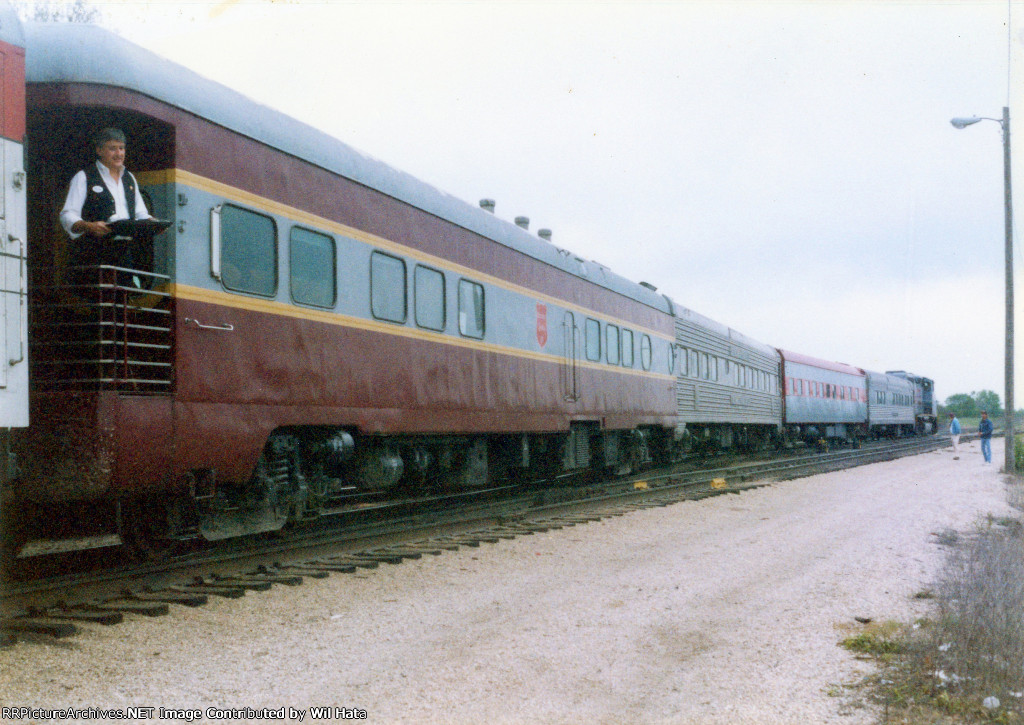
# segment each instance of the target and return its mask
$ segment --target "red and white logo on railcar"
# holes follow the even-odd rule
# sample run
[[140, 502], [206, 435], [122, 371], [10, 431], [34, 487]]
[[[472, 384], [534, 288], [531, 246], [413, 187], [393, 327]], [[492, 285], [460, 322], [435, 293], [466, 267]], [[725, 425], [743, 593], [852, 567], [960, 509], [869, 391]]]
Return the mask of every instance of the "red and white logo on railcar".
[[548, 337], [547, 324], [547, 312], [546, 305], [537, 302], [536, 309], [537, 316], [536, 323], [536, 335], [539, 345], [543, 348], [545, 345]]

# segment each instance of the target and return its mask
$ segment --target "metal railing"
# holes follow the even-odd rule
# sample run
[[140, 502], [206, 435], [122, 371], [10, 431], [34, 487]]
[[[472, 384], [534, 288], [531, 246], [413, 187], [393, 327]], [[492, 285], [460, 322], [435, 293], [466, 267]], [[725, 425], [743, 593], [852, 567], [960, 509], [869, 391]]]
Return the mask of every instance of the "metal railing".
[[33, 389], [39, 391], [75, 390], [109, 390], [138, 394], [169, 394], [173, 384], [173, 299], [169, 291], [169, 276], [114, 266], [103, 265], [92, 267], [71, 267], [65, 269], [65, 278], [61, 283], [32, 286], [30, 290], [30, 334], [33, 364], [31, 375]]

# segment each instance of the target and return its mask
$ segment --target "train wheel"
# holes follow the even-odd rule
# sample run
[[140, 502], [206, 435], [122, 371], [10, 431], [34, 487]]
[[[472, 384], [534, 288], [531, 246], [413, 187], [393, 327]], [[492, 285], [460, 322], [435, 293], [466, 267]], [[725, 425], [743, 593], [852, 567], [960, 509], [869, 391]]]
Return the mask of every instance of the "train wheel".
[[166, 503], [154, 500], [122, 502], [119, 529], [120, 536], [125, 547], [133, 559], [140, 561], [157, 562], [166, 560], [173, 554], [179, 543], [171, 534], [171, 509]]

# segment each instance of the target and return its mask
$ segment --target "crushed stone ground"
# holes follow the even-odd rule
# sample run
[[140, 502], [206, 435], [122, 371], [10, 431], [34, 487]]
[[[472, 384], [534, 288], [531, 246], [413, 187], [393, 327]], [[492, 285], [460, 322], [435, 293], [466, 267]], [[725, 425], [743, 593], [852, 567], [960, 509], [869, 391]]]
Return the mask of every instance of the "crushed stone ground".
[[[947, 450], [604, 520], [349, 575], [337, 575], [232, 601], [215, 599], [200, 609], [172, 608], [172, 615], [156, 620], [138, 617], [116, 627], [84, 626], [85, 633], [70, 640], [21, 642], [0, 654], [0, 706], [42, 708], [292, 708], [313, 723], [313, 707], [327, 707], [334, 722], [365, 711], [369, 723], [682, 723], [694, 725], [872, 723], [878, 715], [848, 693], [871, 667], [837, 645], [860, 617], [908, 621], [927, 612], [928, 603], [912, 596], [930, 586], [944, 555], [936, 534], [948, 529], [968, 530], [986, 514], [1010, 515], [999, 465], [983, 465], [977, 442], [962, 445], [960, 461]], [[1001, 441], [994, 442], [994, 460], [1002, 461]], [[203, 716], [198, 722], [240, 722]]]

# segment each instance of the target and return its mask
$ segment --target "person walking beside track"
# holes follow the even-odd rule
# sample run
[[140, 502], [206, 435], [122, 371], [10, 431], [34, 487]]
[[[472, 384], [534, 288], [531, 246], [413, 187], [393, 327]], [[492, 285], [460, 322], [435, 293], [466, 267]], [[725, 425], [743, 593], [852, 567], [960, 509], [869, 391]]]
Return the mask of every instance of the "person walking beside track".
[[991, 438], [994, 426], [992, 422], [988, 417], [987, 411], [981, 411], [981, 419], [979, 425], [979, 431], [981, 443], [981, 449], [984, 457], [984, 461], [987, 465], [991, 463]]
[[959, 451], [958, 446], [961, 433], [961, 427], [958, 419], [952, 412], [949, 416], [951, 422], [949, 430], [954, 456], [954, 460], [959, 460]]

